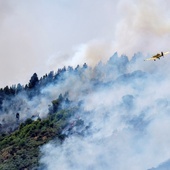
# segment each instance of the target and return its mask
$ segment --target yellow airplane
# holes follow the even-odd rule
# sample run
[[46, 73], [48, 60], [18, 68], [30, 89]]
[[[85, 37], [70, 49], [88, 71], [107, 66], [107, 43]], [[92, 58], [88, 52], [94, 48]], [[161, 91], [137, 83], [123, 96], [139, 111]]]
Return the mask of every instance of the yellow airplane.
[[156, 61], [156, 60], [161, 58], [162, 57], [167, 54], [170, 53], [170, 52], [164, 52], [166, 53], [160, 52], [162, 53], [159, 53], [155, 55], [150, 58], [144, 60], [144, 61], [148, 60], [152, 60]]

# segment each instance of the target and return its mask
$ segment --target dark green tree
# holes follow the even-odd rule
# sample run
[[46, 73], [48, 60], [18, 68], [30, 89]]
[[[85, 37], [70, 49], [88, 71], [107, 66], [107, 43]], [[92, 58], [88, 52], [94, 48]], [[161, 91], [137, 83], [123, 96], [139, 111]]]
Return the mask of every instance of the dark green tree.
[[31, 89], [35, 87], [37, 84], [39, 80], [37, 75], [38, 74], [34, 73], [30, 80], [29, 85], [30, 90]]

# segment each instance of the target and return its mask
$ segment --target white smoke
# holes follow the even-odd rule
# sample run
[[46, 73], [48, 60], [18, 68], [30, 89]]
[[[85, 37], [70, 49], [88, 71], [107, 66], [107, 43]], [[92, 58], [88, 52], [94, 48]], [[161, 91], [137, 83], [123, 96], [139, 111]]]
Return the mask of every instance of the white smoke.
[[100, 60], [106, 61], [113, 52], [117, 51], [121, 54], [123, 53], [129, 56], [132, 56], [134, 52], [140, 51], [146, 54], [153, 54], [159, 51], [169, 51], [169, 39], [170, 41], [169, 30], [170, 25], [169, 16], [169, 1], [151, 0], [138, 1], [130, 0], [128, 2], [125, 0], [118, 1], [114, 0], [97, 0], [93, 1], [87, 0], [82, 0], [81, 3], [77, 0], [73, 0], [72, 2], [59, 0], [55, 2], [51, 0], [47, 1], [43, 1], [39, 0], [35, 1], [32, 0], [28, 1], [16, 0], [15, 2], [11, 0], [0, 0], [0, 54], [1, 58], [0, 69], [1, 86], [16, 84], [19, 82], [23, 84], [27, 82], [32, 73], [36, 72], [41, 76], [45, 73], [64, 65], [70, 65], [74, 66], [85, 60], [85, 62], [94, 65]]
[[[160, 164], [170, 159], [170, 154], [169, 150], [170, 144], [170, 138], [168, 134], [170, 129], [170, 116], [169, 111], [170, 107], [169, 76], [167, 73], [169, 72], [169, 62], [168, 58], [163, 58], [159, 61], [155, 62], [145, 62], [141, 59], [145, 57], [141, 54], [137, 54], [129, 61], [123, 56], [119, 58], [116, 53], [106, 64], [99, 64], [95, 69], [91, 70], [93, 76], [98, 80], [98, 84], [94, 86], [90, 83], [88, 81], [81, 84], [78, 79], [75, 82], [76, 88], [73, 90], [77, 97], [71, 99], [79, 98], [83, 100], [83, 106], [82, 113], [76, 113], [79, 115], [86, 125], [91, 124], [90, 128], [82, 132], [80, 127], [76, 130], [74, 134], [69, 136], [61, 145], [56, 143], [54, 141], [43, 146], [41, 150], [43, 155], [40, 161], [41, 164], [43, 164], [42, 168], [50, 170], [55, 169], [63, 169], [68, 170], [79, 169], [83, 170], [88, 169], [98, 170], [109, 169], [117, 169], [121, 170], [125, 169], [140, 170], [156, 167]], [[81, 92], [85, 88], [89, 92], [81, 96]], [[80, 131], [83, 135], [78, 135]], [[152, 70], [148, 68], [152, 66]], [[140, 67], [140, 70], [135, 69]], [[83, 114], [87, 112], [89, 114]], [[145, 71], [140, 71], [145, 69]]]
[[[168, 55], [163, 59], [158, 62], [143, 62], [143, 58], [150, 53], [156, 53], [159, 51], [169, 51], [170, 32], [169, 9], [170, 3], [166, 1], [154, 0], [146, 1], [132, 0], [128, 1], [124, 0], [119, 1], [103, 0], [96, 1], [82, 0], [81, 3], [77, 0], [73, 0], [72, 3], [65, 1], [38, 1], [6, 0], [7, 1], [0, 0], [0, 53], [1, 59], [0, 68], [1, 86], [13, 84], [21, 81], [26, 82], [30, 76], [30, 72], [36, 72], [41, 75], [48, 71], [64, 65], [76, 65], [85, 62], [95, 65], [100, 60], [106, 62], [110, 55], [115, 51], [126, 54], [131, 58], [133, 52], [142, 51], [145, 55], [137, 54], [137, 62], [135, 62], [135, 56], [126, 67], [127, 61], [123, 62], [117, 58], [110, 64], [105, 65], [101, 62], [94, 70], [90, 68], [84, 76], [90, 79], [94, 78], [105, 84], [95, 89], [90, 81], [78, 81], [76, 76], [70, 77], [66, 75], [67, 81], [61, 85], [48, 87], [41, 91], [42, 99], [34, 98], [31, 103], [25, 98], [26, 103], [21, 106], [31, 107], [36, 106], [31, 113], [38, 110], [38, 114], [47, 114], [48, 107], [46, 104], [57, 97], [61, 92], [63, 93], [69, 89], [71, 99], [75, 100], [79, 98], [84, 100], [84, 109], [91, 114], [82, 117], [86, 124], [93, 122], [89, 134], [84, 137], [72, 136], [65, 141], [62, 146], [57, 146], [49, 144], [43, 147], [42, 151], [44, 155], [41, 160], [49, 169], [126, 169], [130, 167], [132, 169], [147, 169], [156, 166], [170, 158], [168, 150], [169, 146], [169, 123], [169, 66]], [[27, 116], [30, 110], [23, 110], [23, 117]], [[84, 95], [80, 93], [83, 89], [87, 91], [89, 95]], [[145, 71], [145, 75], [141, 72], [136, 70]]]

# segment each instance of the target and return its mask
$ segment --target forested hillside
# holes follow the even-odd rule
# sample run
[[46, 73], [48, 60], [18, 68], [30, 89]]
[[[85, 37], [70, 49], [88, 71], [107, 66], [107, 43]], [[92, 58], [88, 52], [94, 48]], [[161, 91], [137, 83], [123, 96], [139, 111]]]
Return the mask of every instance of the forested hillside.
[[162, 167], [167, 167], [169, 162], [167, 161], [170, 157], [168, 150], [169, 146], [169, 122], [170, 118], [169, 113], [170, 105], [169, 80], [170, 76], [166, 74], [170, 71], [168, 61], [164, 58], [157, 62], [143, 62], [145, 57], [140, 53], [135, 54], [131, 59], [124, 55], [120, 56], [116, 53], [105, 63], [99, 62], [95, 67], [91, 67], [86, 64], [75, 68], [69, 67], [60, 69], [56, 72], [51, 72], [40, 79], [35, 72], [27, 85], [15, 85], [11, 87], [6, 87], [1, 89], [0, 120], [1, 125], [0, 130], [0, 169], [15, 169], [24, 170], [34, 169], [43, 170], [64, 169], [68, 170], [83, 169], [93, 169], [97, 170], [110, 169], [126, 169], [130, 166], [132, 170], [154, 169], [158, 169]]

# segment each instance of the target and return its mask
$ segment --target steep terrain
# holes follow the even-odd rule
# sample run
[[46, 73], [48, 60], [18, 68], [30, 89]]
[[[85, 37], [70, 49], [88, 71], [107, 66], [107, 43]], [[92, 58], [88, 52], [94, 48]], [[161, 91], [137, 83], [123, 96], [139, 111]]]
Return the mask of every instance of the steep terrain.
[[25, 86], [18, 85], [1, 89], [1, 108], [0, 112], [1, 128], [0, 149], [1, 155], [0, 159], [2, 168], [7, 168], [7, 166], [25, 168], [29, 169], [34, 168], [53, 170], [54, 169], [64, 169], [68, 170], [81, 169], [94, 169], [98, 170], [109, 169], [130, 169], [139, 170], [157, 168], [163, 168], [162, 163], [166, 162], [170, 157], [169, 151], [170, 143], [169, 133], [170, 127], [170, 117], [169, 112], [170, 108], [169, 73], [170, 70], [168, 57], [156, 62], [143, 62], [145, 57], [140, 53], [136, 54], [130, 59], [123, 55], [119, 57], [116, 52], [106, 63], [99, 62], [94, 68], [90, 67], [86, 64], [73, 68], [71, 67], [60, 69], [56, 72], [52, 72], [39, 79], [36, 73], [32, 76], [29, 83]]

